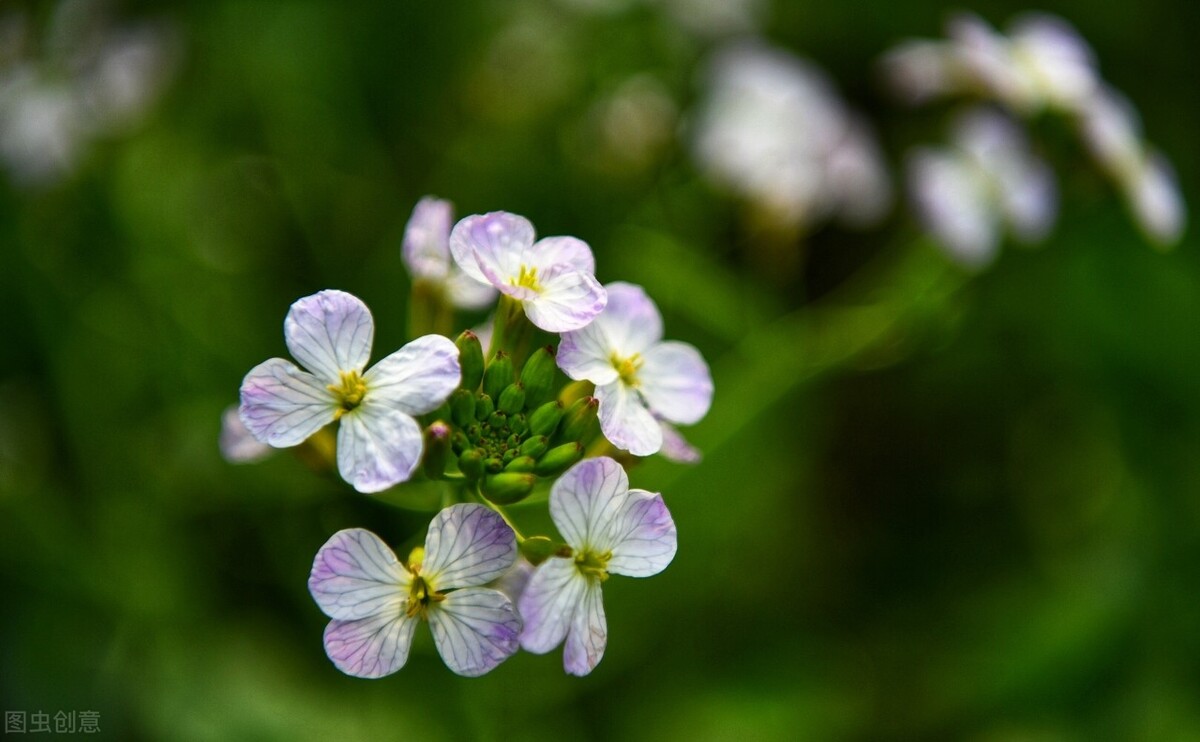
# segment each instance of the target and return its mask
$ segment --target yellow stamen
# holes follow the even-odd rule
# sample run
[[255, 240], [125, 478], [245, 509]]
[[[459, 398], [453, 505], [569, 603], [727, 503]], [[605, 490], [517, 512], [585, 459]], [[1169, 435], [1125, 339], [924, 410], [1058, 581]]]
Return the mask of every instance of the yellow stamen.
[[339, 371], [340, 385], [331, 385], [327, 387], [337, 398], [339, 406], [335, 413], [335, 419], [339, 418], [344, 414], [357, 408], [362, 402], [367, 388], [365, 383], [357, 371]]
[[517, 279], [510, 279], [510, 284], [514, 286], [528, 288], [536, 292], [542, 292], [542, 287], [538, 280], [538, 271], [536, 267], [531, 268], [522, 264]]
[[411, 584], [409, 598], [407, 602], [406, 615], [410, 618], [414, 617], [427, 618], [428, 610], [431, 604], [444, 601], [446, 596], [438, 592], [428, 583], [424, 577], [414, 573], [414, 578]]
[[600, 553], [589, 551], [576, 552], [575, 562], [579, 571], [588, 577], [598, 579], [602, 582], [608, 579], [607, 564], [612, 555], [611, 551]]
[[637, 387], [639, 383], [637, 378], [637, 374], [644, 362], [640, 355], [636, 353], [627, 358], [623, 358], [614, 353], [610, 357], [610, 362], [617, 371], [622, 382], [631, 387]]

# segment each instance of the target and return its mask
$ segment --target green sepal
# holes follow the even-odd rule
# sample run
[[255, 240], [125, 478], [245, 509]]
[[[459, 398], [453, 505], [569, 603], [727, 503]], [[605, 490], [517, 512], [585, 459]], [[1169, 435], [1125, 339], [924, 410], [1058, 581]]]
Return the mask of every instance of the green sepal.
[[511, 472], [533, 472], [537, 463], [534, 457], [528, 456], [518, 456], [511, 459], [504, 467], [504, 471]]
[[483, 375], [483, 391], [494, 400], [498, 400], [500, 396], [509, 385], [513, 383], [515, 377], [512, 360], [508, 353], [500, 350], [488, 365]]
[[535, 471], [539, 476], [551, 476], [559, 473], [580, 460], [584, 453], [584, 446], [577, 442], [571, 442], [553, 448], [546, 452], [538, 462]]
[[545, 403], [534, 410], [529, 417], [529, 432], [534, 435], [543, 436], [549, 436], [553, 434], [564, 414], [564, 407], [561, 402], [551, 401]]
[[555, 359], [553, 346], [545, 346], [537, 350], [524, 365], [521, 375], [521, 381], [524, 385], [526, 403], [531, 407], [537, 407], [551, 398], [557, 367]]
[[497, 401], [497, 409], [509, 415], [515, 414], [519, 412], [524, 408], [527, 394], [525, 387], [521, 382], [514, 382], [506, 387], [501, 394]]
[[478, 338], [472, 331], [468, 330], [460, 334], [455, 342], [460, 354], [459, 359], [462, 375], [460, 386], [469, 391], [473, 391], [478, 388], [483, 377], [484, 369], [484, 359], [483, 350]]
[[482, 495], [492, 502], [501, 505], [506, 505], [516, 503], [528, 496], [536, 483], [536, 476], [530, 473], [504, 472], [486, 477], [483, 481], [482, 490]]

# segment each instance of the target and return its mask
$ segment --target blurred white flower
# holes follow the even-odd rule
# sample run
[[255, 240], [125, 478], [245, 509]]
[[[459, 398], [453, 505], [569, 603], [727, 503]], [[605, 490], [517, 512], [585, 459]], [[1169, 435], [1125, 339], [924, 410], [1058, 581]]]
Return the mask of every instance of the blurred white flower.
[[1002, 236], [1006, 231], [1021, 242], [1036, 242], [1043, 238], [1053, 225], [1057, 207], [1057, 193], [1052, 173], [1046, 164], [1033, 154], [1020, 128], [1004, 115], [985, 109], [975, 109], [956, 119], [952, 134], [952, 147], [944, 149], [921, 148], [913, 152], [908, 160], [908, 182], [917, 215], [939, 243], [954, 260], [969, 268], [981, 268], [993, 259]]
[[691, 147], [702, 171], [713, 181], [746, 199], [779, 225], [795, 227], [811, 226], [832, 215], [854, 224], [867, 224], [883, 215], [892, 197], [886, 171], [868, 128], [845, 108], [823, 73], [812, 64], [781, 50], [743, 41], [719, 50], [709, 63], [704, 98], [693, 118]]

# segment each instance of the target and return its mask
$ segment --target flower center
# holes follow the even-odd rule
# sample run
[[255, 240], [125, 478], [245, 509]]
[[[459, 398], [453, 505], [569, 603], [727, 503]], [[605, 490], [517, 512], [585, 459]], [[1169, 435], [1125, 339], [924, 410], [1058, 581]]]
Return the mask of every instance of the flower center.
[[517, 278], [509, 280], [511, 285], [530, 289], [536, 292], [541, 292], [542, 287], [538, 280], [538, 271], [536, 267], [529, 267], [522, 264]]
[[416, 546], [410, 554], [408, 569], [413, 576], [406, 608], [406, 615], [410, 618], [418, 616], [422, 619], [426, 619], [430, 605], [445, 600], [445, 595], [438, 593], [428, 581], [420, 574], [421, 564], [424, 554], [424, 549]]
[[607, 564], [612, 555], [611, 550], [598, 554], [591, 551], [582, 551], [575, 554], [575, 562], [578, 570], [586, 576], [604, 581], [608, 578]]
[[366, 385], [357, 371], [339, 371], [340, 385], [331, 385], [327, 387], [336, 397], [340, 408], [335, 412], [335, 419], [356, 408], [361, 404], [366, 392]]
[[614, 352], [610, 357], [610, 362], [617, 371], [622, 382], [631, 387], [638, 386], [637, 374], [644, 362], [639, 353], [636, 353], [626, 358], [622, 358]]

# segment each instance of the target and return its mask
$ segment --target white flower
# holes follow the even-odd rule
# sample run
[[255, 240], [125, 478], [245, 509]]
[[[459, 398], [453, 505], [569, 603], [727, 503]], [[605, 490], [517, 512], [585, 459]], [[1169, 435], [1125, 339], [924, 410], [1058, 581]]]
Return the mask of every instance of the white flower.
[[486, 673], [517, 651], [521, 622], [509, 597], [499, 590], [480, 587], [508, 572], [518, 554], [514, 533], [499, 515], [479, 504], [455, 504], [441, 511], [431, 522], [423, 550], [416, 550], [404, 565], [377, 535], [362, 529], [344, 529], [333, 535], [316, 555], [308, 583], [311, 594], [323, 612], [332, 619], [324, 633], [325, 651], [340, 671], [356, 677], [377, 678], [396, 672], [406, 663], [416, 625], [422, 620], [429, 621], [437, 650], [449, 668], [460, 675], [477, 676]]
[[607, 628], [600, 585], [612, 574], [643, 578], [660, 573], [673, 560], [677, 546], [676, 526], [660, 495], [637, 489], [630, 490], [627, 475], [616, 461], [604, 457], [584, 460], [565, 472], [553, 486], [550, 495], [550, 514], [556, 526], [573, 551], [572, 557], [551, 557], [537, 567], [519, 599], [519, 610], [526, 624], [520, 638], [522, 648], [537, 654], [549, 652], [565, 639], [564, 668], [570, 675], [587, 675], [600, 661], [607, 644]]
[[456, 346], [447, 338], [431, 334], [412, 341], [364, 372], [371, 350], [375, 324], [364, 302], [346, 292], [327, 290], [294, 302], [285, 321], [285, 341], [291, 353], [309, 372], [280, 357], [268, 360], [248, 372], [241, 387], [240, 417], [255, 438], [274, 447], [296, 446], [327, 424], [340, 420], [337, 449], [338, 465], [342, 476], [361, 492], [377, 492], [408, 479], [420, 461], [423, 448], [422, 432], [414, 417], [435, 410], [459, 384], [461, 373]]
[[594, 259], [590, 248], [584, 241], [571, 237], [549, 237], [536, 241], [533, 225], [523, 217], [505, 211], [465, 217], [455, 225], [450, 236], [450, 249], [456, 263], [471, 278], [494, 287], [502, 293], [522, 304], [527, 318], [538, 327], [551, 333], [577, 329], [590, 323], [604, 308], [606, 299], [604, 290], [594, 277]]
[[273, 451], [272, 447], [258, 440], [246, 427], [240, 418], [237, 406], [231, 406], [222, 411], [221, 428], [219, 439], [219, 448], [224, 458], [231, 463], [250, 463], [263, 459]]
[[406, 226], [402, 247], [402, 259], [413, 278], [438, 286], [452, 305], [464, 309], [480, 309], [489, 305], [496, 297], [496, 290], [469, 277], [454, 263], [450, 252], [449, 241], [453, 220], [453, 208], [451, 202], [426, 196], [417, 203]]
[[560, 368], [573, 379], [590, 381], [595, 384], [602, 432], [616, 446], [638, 456], [649, 456], [663, 447], [662, 420], [679, 424], [694, 424], [703, 418], [712, 403], [713, 385], [708, 367], [700, 353], [691, 345], [675, 341], [662, 341], [662, 319], [657, 307], [640, 286], [618, 282], [606, 285], [609, 301], [604, 312], [588, 327], [563, 334], [556, 358]]

